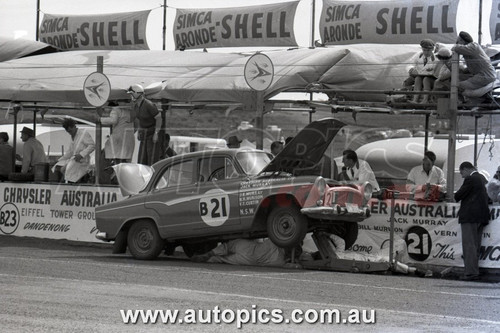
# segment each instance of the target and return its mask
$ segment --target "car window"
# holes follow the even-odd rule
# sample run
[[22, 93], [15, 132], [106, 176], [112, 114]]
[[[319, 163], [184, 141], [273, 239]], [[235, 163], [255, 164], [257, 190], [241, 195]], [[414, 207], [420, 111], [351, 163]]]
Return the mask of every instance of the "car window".
[[155, 189], [159, 189], [168, 188], [186, 185], [193, 183], [193, 160], [188, 160], [177, 163], [165, 169], [163, 173], [155, 186]]
[[200, 159], [198, 168], [199, 172], [199, 182], [214, 181], [235, 178], [239, 176], [239, 174], [230, 158], [224, 157], [209, 157]]
[[265, 152], [259, 151], [245, 151], [237, 153], [236, 157], [244, 171], [248, 175], [256, 175], [266, 166], [270, 163], [271, 159], [269, 155]]

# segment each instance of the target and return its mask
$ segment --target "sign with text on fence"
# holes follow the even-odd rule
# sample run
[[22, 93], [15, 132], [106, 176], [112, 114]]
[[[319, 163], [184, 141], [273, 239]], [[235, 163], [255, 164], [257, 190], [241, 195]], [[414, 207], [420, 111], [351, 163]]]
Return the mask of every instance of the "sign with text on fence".
[[243, 7], [203, 9], [177, 9], [173, 30], [176, 49], [223, 47], [275, 46], [297, 46], [293, 29], [294, 19], [298, 1], [275, 4]]
[[455, 43], [457, 34], [456, 25], [457, 10], [459, 1], [451, 0], [405, 0], [383, 1], [345, 1], [323, 0], [323, 7], [319, 24], [321, 38], [323, 43], [329, 45], [339, 45], [359, 43], [404, 44], [419, 44], [422, 39], [429, 38], [437, 42], [448, 43]]

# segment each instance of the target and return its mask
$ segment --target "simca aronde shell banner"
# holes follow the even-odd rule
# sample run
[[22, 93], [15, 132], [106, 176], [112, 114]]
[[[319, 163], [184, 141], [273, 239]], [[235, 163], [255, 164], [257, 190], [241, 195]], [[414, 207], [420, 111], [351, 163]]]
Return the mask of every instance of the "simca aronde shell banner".
[[429, 38], [442, 43], [454, 43], [458, 33], [456, 29], [456, 19], [459, 0], [437, 0], [433, 1], [423, 0], [366, 1], [347, 1], [323, 0], [323, 6], [319, 26], [322, 42], [329, 45], [341, 45], [361, 43], [400, 44], [419, 44], [422, 39]]

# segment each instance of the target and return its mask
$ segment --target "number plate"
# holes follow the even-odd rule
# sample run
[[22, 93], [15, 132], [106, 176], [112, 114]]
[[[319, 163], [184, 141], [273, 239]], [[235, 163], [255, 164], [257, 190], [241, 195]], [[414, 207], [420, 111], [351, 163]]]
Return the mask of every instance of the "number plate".
[[346, 208], [349, 213], [355, 213], [359, 211], [359, 208], [357, 204], [350, 203], [346, 203]]

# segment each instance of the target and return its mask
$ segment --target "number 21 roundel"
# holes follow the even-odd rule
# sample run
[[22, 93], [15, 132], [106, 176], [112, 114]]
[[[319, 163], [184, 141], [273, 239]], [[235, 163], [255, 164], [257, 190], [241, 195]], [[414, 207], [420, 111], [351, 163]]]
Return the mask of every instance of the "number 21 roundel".
[[229, 197], [226, 192], [220, 189], [213, 189], [206, 192], [204, 197], [200, 199], [199, 206], [199, 212], [202, 219], [207, 225], [214, 227], [220, 226], [226, 222], [229, 216], [230, 210], [230, 204]]

